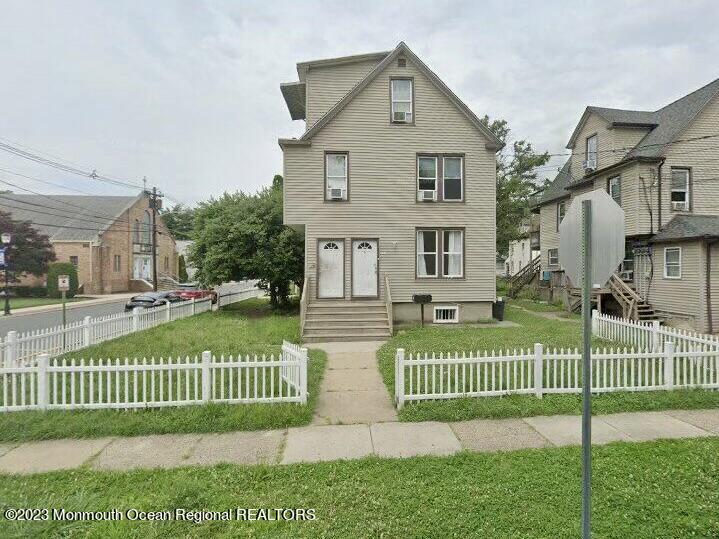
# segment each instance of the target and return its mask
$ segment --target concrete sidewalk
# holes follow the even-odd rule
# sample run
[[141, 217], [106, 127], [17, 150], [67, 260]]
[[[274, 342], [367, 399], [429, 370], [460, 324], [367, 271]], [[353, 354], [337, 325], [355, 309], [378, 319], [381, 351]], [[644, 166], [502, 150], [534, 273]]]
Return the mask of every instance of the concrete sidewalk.
[[[139, 468], [171, 468], [190, 465], [208, 465], [220, 463], [253, 464], [267, 464], [328, 461], [342, 459], [356, 459], [372, 455], [389, 458], [428, 455], [450, 455], [464, 449], [477, 452], [488, 452], [579, 445], [581, 441], [581, 416], [546, 416], [521, 419], [491, 420], [476, 420], [453, 423], [424, 422], [420, 423], [391, 422], [347, 425], [318, 425], [282, 430], [212, 434], [158, 435], [129, 438], [73, 439], [33, 442], [16, 445], [0, 444], [0, 472], [27, 474], [82, 467], [100, 470], [125, 470]], [[708, 410], [623, 413], [593, 417], [593, 444], [603, 444], [617, 441], [632, 442], [662, 439], [719, 436], [719, 409]]]
[[324, 377], [320, 388], [317, 407], [313, 424], [323, 425], [332, 424], [353, 424], [362, 423], [366, 424], [398, 420], [397, 414], [378, 369], [376, 353], [383, 341], [371, 341], [369, 342], [336, 342], [312, 344], [308, 347], [322, 349], [327, 353], [327, 364]]

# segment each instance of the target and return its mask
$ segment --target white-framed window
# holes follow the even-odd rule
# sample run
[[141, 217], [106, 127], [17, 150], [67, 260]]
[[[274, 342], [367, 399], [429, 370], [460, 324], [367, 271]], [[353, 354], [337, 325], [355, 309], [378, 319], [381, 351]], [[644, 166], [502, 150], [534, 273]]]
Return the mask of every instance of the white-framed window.
[[586, 139], [586, 148], [585, 155], [586, 159], [584, 168], [588, 170], [592, 170], [597, 168], [597, 135], [592, 135]]
[[609, 194], [616, 203], [621, 206], [621, 176], [617, 175], [609, 178], [608, 180], [608, 188], [607, 190]]
[[552, 249], [548, 249], [547, 253], [548, 261], [548, 265], [551, 266], [559, 266], [558, 249], [556, 248]]
[[690, 173], [689, 169], [683, 168], [671, 168], [671, 209], [678, 211], [688, 211], [690, 208]]
[[443, 277], [463, 277], [463, 230], [443, 230], [443, 242], [442, 246], [443, 258], [442, 271]]
[[681, 266], [682, 260], [681, 251], [681, 247], [664, 247], [664, 278], [669, 279], [681, 279]]
[[436, 156], [417, 156], [417, 174], [418, 200], [436, 200], [437, 186], [437, 162], [438, 160]]
[[413, 123], [413, 79], [391, 79], [391, 121], [394, 123]]
[[566, 211], [566, 203], [567, 202], [563, 201], [557, 204], [556, 211], [557, 212], [556, 219], [556, 228], [558, 232], [559, 230], [559, 226], [561, 222], [564, 218]]
[[458, 323], [458, 306], [454, 305], [438, 305], [434, 307], [433, 323]]
[[443, 158], [443, 200], [454, 201], [459, 201], [463, 200], [463, 158], [460, 156], [447, 156]]
[[417, 277], [438, 277], [438, 255], [438, 235], [437, 230], [418, 230], [416, 238], [417, 268]]
[[348, 153], [327, 153], [325, 156], [326, 161], [325, 166], [325, 192], [325, 200], [347, 200], [348, 186]]

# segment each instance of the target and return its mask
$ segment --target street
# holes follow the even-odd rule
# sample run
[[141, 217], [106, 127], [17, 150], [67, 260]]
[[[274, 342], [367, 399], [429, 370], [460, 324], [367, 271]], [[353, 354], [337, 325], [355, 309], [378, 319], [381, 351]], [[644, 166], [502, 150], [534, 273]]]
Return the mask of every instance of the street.
[[[48, 312], [43, 312], [22, 314], [22, 310], [18, 315], [13, 314], [8, 317], [0, 317], [0, 337], [4, 338], [8, 331], [13, 330], [20, 332], [42, 329], [62, 324], [62, 310], [59, 309]], [[81, 320], [86, 316], [94, 317], [118, 313], [123, 311], [127, 298], [122, 298], [111, 302], [91, 305], [73, 304], [68, 304], [67, 313], [67, 321], [70, 322]]]

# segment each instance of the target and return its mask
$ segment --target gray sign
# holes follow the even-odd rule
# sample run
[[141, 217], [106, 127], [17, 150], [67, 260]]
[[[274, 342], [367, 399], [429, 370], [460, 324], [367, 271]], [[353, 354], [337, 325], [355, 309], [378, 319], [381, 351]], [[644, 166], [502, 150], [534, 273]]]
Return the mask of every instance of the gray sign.
[[592, 255], [591, 280], [590, 285], [595, 288], [603, 286], [617, 269], [625, 255], [625, 215], [621, 207], [603, 190], [594, 190], [575, 197], [559, 227], [559, 263], [574, 286], [582, 287], [582, 202], [589, 199], [592, 203], [591, 222], [592, 235], [591, 242]]

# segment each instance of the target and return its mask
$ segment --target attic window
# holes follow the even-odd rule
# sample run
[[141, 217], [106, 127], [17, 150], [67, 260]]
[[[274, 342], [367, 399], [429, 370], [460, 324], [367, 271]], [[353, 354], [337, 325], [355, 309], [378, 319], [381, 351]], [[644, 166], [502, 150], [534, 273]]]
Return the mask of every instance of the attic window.
[[401, 68], [407, 67], [406, 66], [406, 59], [404, 58], [398, 58], [397, 62], [397, 66]]
[[409, 124], [414, 123], [413, 112], [413, 104], [414, 100], [413, 89], [413, 80], [410, 78], [402, 78], [400, 79], [391, 79], [390, 83], [391, 87], [390, 91], [391, 105], [391, 122]]

